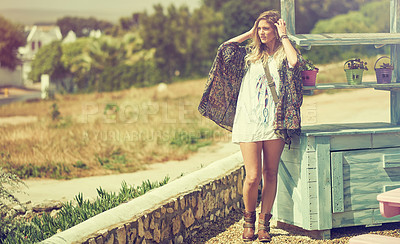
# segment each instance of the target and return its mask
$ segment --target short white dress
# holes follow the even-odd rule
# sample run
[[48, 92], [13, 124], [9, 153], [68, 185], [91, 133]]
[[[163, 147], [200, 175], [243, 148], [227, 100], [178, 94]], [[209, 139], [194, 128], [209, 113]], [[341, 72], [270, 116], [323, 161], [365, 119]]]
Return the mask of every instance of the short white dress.
[[[246, 73], [242, 81], [239, 93], [234, 121], [232, 131], [232, 142], [236, 143], [245, 142], [252, 142], [279, 139], [274, 132], [273, 125], [275, 117], [276, 107], [268, 84], [263, 65], [261, 61], [257, 61], [257, 62], [250, 64], [249, 68]], [[272, 79], [274, 80], [277, 93], [279, 97], [280, 78], [278, 71], [278, 67], [274, 58], [271, 55], [268, 59], [268, 64]]]

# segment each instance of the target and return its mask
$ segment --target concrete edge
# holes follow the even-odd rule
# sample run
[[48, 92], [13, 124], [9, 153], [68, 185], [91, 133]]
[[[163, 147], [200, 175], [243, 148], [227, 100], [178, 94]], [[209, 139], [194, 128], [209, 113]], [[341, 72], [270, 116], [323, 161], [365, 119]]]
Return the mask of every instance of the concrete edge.
[[243, 160], [240, 151], [230, 156], [214, 162], [206, 167], [175, 180], [163, 186], [153, 190], [141, 196], [107, 211], [99, 214], [71, 228], [56, 234], [49, 238], [41, 242], [46, 244], [55, 243], [70, 243], [77, 242], [97, 232], [108, 229], [108, 228], [117, 224], [127, 222], [144, 213], [148, 210], [158, 207], [168, 200], [176, 197], [186, 192], [193, 190], [198, 186], [234, 170], [243, 164]]

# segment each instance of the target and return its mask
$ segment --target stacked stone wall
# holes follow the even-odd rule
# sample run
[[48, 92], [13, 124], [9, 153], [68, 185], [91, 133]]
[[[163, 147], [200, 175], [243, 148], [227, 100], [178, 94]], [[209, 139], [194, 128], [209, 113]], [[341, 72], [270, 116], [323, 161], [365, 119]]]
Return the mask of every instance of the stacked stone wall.
[[214, 162], [206, 167], [174, 180], [163, 186], [152, 190], [144, 195], [106, 211], [64, 231], [56, 234], [41, 243], [47, 244], [80, 243], [92, 244], [147, 243], [191, 243], [192, 236], [213, 227], [214, 224], [236, 211], [243, 209], [242, 190], [244, 175], [243, 159], [241, 153], [238, 152], [230, 156]]

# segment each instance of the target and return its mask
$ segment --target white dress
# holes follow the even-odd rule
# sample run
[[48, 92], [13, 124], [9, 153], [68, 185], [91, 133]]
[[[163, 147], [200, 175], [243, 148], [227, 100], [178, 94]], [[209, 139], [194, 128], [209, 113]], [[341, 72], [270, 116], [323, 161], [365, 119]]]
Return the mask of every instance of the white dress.
[[[245, 142], [252, 142], [278, 139], [274, 132], [273, 126], [276, 109], [276, 107], [272, 97], [263, 66], [261, 61], [257, 61], [257, 62], [250, 64], [249, 68], [242, 81], [237, 103], [237, 107], [232, 130], [232, 140], [234, 143]], [[268, 59], [268, 63], [272, 79], [274, 80], [277, 93], [279, 97], [280, 79], [275, 59], [271, 56]]]

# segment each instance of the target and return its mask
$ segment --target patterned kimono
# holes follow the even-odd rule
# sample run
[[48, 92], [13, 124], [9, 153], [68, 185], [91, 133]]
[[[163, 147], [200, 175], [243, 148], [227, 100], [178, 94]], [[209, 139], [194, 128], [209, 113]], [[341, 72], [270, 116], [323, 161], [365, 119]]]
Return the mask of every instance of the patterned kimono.
[[[238, 96], [242, 81], [246, 71], [245, 61], [246, 51], [245, 47], [239, 46], [239, 43], [223, 43], [219, 48], [211, 69], [209, 75], [198, 109], [201, 114], [210, 119], [223, 128], [232, 131], [233, 122], [235, 117], [236, 107]], [[287, 59], [284, 59], [278, 70], [281, 82], [279, 93], [279, 100], [277, 104], [274, 122], [274, 129], [277, 136], [285, 141], [285, 143], [290, 145], [292, 137], [301, 133], [301, 122], [300, 109], [303, 99], [303, 87], [301, 75], [299, 67], [304, 62], [302, 57], [299, 53], [297, 65], [290, 69]]]

